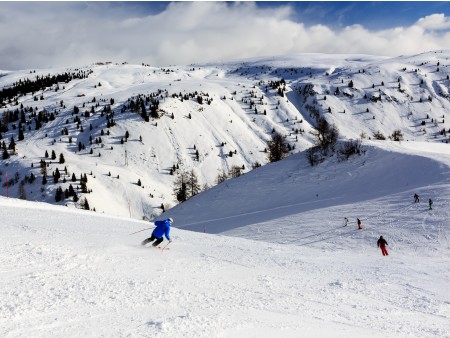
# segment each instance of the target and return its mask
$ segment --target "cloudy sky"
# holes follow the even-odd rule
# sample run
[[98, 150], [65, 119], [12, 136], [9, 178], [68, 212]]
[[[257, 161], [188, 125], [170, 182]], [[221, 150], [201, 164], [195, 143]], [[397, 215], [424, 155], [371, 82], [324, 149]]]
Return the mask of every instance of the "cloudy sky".
[[156, 66], [223, 61], [259, 56], [267, 56], [296, 53], [370, 54], [392, 56], [450, 48], [450, 2], [403, 1], [397, 2], [234, 2], [0, 2], [0, 69], [6, 70], [83, 65], [101, 61], [140, 63], [144, 62]]

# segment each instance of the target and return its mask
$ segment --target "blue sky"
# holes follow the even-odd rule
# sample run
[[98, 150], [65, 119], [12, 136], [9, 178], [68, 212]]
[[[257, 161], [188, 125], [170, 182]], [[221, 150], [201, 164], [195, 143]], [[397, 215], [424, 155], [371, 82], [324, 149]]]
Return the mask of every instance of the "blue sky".
[[[399, 25], [404, 26], [410, 25], [415, 22], [418, 18], [437, 13], [442, 13], [450, 15], [450, 2], [438, 1], [258, 1], [254, 3], [261, 8], [274, 8], [282, 6], [290, 6], [293, 10], [293, 20], [310, 25], [317, 24], [324, 24], [329, 25], [335, 28], [347, 26], [355, 24], [361, 24], [370, 29], [382, 29], [395, 27]], [[142, 16], [156, 14], [161, 12], [166, 9], [170, 2], [147, 2], [118, 2], [112, 3], [113, 6], [126, 8], [137, 15]], [[231, 5], [234, 2], [226, 2]]]
[[[295, 9], [296, 16], [296, 20], [309, 24], [326, 24], [337, 28], [357, 24], [363, 24], [366, 28], [376, 30], [381, 29], [392, 28], [398, 26], [407, 26], [413, 24], [418, 18], [437, 13], [441, 13], [450, 14], [450, 2], [414, 1], [350, 1], [346, 2], [342, 1], [331, 1], [327, 2], [313, 1], [315, 2], [306, 1], [304, 2], [285, 2]], [[260, 6], [277, 6], [276, 2], [261, 3]]]
[[319, 2], [125, 2], [0, 2], [0, 69], [40, 68], [58, 66], [73, 66], [108, 60], [113, 62], [146, 63], [157, 66], [225, 61], [262, 56], [271, 56], [294, 53], [362, 54], [393, 56], [450, 48], [450, 3], [405, 1], [395, 2]]

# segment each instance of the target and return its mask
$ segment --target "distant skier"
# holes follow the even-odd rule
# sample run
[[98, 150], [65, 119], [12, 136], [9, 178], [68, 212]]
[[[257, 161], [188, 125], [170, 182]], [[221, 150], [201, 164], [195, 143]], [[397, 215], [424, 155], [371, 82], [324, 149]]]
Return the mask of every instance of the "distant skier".
[[173, 242], [172, 241], [170, 237], [170, 227], [173, 222], [173, 218], [169, 218], [169, 219], [153, 222], [157, 226], [156, 227], [153, 231], [151, 237], [146, 239], [140, 244], [145, 245], [148, 243], [153, 242], [156, 238], [156, 241], [151, 245], [155, 247], [159, 245], [163, 240], [164, 235], [169, 242]]
[[377, 242], [377, 246], [381, 249], [383, 256], [388, 256], [388, 253], [386, 247], [388, 245], [387, 241], [382, 237], [384, 236], [380, 236], [380, 237]]
[[414, 203], [419, 203], [419, 196], [416, 192], [414, 195]]
[[358, 217], [357, 220], [358, 230], [362, 229], [362, 224], [360, 219]]
[[432, 205], [433, 203], [431, 199], [429, 199], [429, 210], [432, 210]]
[[344, 219], [344, 227], [348, 225], [348, 219], [346, 216]]

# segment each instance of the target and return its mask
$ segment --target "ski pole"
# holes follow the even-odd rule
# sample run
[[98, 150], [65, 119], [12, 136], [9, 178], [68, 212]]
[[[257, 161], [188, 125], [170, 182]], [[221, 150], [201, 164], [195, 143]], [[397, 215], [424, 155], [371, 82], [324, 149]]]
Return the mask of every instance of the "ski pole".
[[170, 241], [162, 248], [161, 252], [163, 252], [166, 247], [172, 242]]
[[146, 228], [135, 232], [128, 234], [131, 235], [147, 230], [154, 228], [152, 227], [148, 228]]

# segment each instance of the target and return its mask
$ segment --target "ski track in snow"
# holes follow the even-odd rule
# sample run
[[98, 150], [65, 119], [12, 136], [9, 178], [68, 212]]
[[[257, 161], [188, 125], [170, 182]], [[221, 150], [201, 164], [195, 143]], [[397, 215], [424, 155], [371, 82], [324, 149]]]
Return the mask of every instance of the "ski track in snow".
[[[202, 234], [173, 229], [174, 242], [164, 251], [140, 247], [139, 243], [151, 230], [128, 236], [137, 228], [145, 228], [148, 223], [116, 218], [99, 217], [86, 212], [68, 212], [60, 208], [51, 209], [23, 208], [31, 203], [16, 201], [18, 208], [0, 198], [2, 244], [0, 255], [2, 262], [1, 270], [0, 337], [90, 336], [167, 337], [270, 337], [277, 334], [286, 337], [310, 336], [321, 337], [365, 336], [370, 337], [444, 337], [449, 335], [450, 297], [447, 286], [449, 276], [448, 241], [415, 249], [422, 226], [421, 220], [426, 222], [430, 237], [440, 229], [448, 239], [448, 227], [442, 227], [442, 219], [449, 214], [441, 209], [428, 213], [426, 220], [420, 214], [422, 205], [416, 206], [409, 220], [418, 222], [417, 228], [403, 229], [404, 224], [397, 222], [389, 236], [409, 234], [413, 244], [389, 241], [390, 258], [382, 257], [375, 245], [362, 239], [376, 240], [369, 226], [363, 231], [351, 230], [351, 236], [337, 236], [318, 245], [300, 246], [293, 244], [278, 244], [219, 235]], [[280, 220], [284, 232], [278, 238], [291, 238], [289, 225], [298, 227], [299, 216], [290, 216]], [[244, 233], [232, 235], [248, 237], [258, 233], [250, 227]], [[367, 213], [375, 213], [386, 201], [380, 200]], [[263, 223], [251, 226], [263, 228]]]

